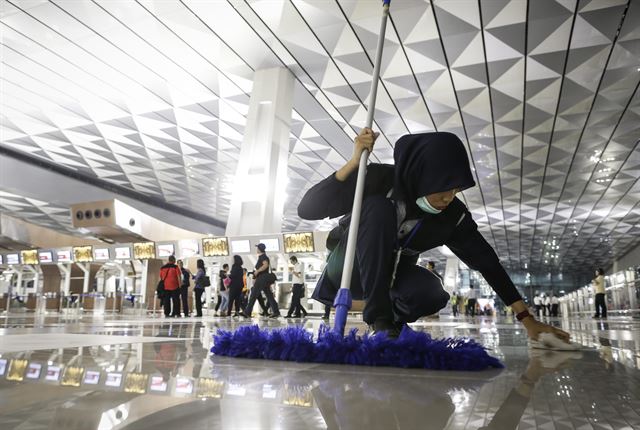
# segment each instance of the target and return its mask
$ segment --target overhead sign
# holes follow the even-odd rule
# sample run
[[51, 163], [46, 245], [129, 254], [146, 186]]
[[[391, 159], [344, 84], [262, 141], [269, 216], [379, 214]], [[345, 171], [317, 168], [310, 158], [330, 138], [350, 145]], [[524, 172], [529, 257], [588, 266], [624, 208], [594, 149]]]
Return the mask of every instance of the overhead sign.
[[73, 247], [74, 261], [83, 263], [86, 262], [93, 262], [93, 246], [82, 246], [80, 247]]
[[156, 254], [155, 251], [155, 242], [142, 242], [138, 243], [133, 243], [133, 251], [134, 259], [146, 260], [147, 259], [154, 259]]
[[284, 248], [284, 252], [288, 254], [291, 253], [300, 253], [313, 252], [315, 251], [313, 233], [311, 232], [303, 232], [299, 233], [293, 233], [283, 234]]
[[38, 251], [36, 250], [23, 250], [22, 252], [21, 250], [21, 255], [23, 264], [31, 265], [35, 265], [39, 264]]
[[205, 257], [225, 256], [229, 256], [229, 250], [228, 241], [226, 237], [218, 237], [216, 238], [206, 238], [202, 239], [203, 247], [203, 253]]

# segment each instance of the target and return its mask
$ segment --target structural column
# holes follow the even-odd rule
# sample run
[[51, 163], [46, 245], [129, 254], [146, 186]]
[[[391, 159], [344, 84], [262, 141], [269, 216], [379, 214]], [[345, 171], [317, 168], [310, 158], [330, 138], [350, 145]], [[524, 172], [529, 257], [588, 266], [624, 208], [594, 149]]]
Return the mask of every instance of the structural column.
[[235, 176], [230, 210], [226, 232], [227, 236], [233, 236], [263, 233], [277, 233], [281, 231], [283, 209], [286, 198], [287, 170], [294, 87], [294, 77], [286, 68], [274, 68], [255, 71], [254, 80], [246, 126], [239, 160]]

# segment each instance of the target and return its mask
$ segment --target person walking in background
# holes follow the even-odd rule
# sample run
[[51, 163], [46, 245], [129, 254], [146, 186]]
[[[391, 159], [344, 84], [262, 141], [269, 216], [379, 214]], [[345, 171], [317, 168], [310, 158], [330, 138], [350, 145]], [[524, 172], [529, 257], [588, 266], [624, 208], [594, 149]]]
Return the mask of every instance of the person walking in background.
[[534, 306], [535, 308], [536, 316], [539, 317], [541, 316], [541, 313], [543, 301], [542, 297], [538, 295], [535, 295], [533, 299]]
[[545, 316], [551, 316], [551, 297], [552, 296], [548, 295], [544, 298], [544, 312]]
[[219, 311], [221, 306], [223, 302], [222, 292], [226, 289], [224, 285], [224, 281], [227, 277], [229, 270], [229, 265], [225, 263], [222, 268], [219, 272], [219, 279], [217, 291], [217, 300], [216, 305], [214, 311], [214, 315], [219, 315]]
[[475, 318], [476, 312], [476, 308], [477, 300], [478, 296], [473, 284], [470, 284], [469, 290], [467, 294], [468, 300], [468, 306], [470, 310], [470, 315]]
[[193, 276], [195, 287], [194, 286], [195, 297], [196, 317], [202, 317], [202, 296], [204, 292], [205, 284], [206, 271], [204, 262], [202, 259], [198, 259], [196, 264], [197, 266], [197, 270], [196, 275]]
[[164, 284], [164, 297], [163, 301], [165, 317], [180, 317], [179, 289], [182, 282], [182, 274], [179, 268], [176, 264], [176, 257], [172, 255], [168, 257], [168, 262], [160, 268], [160, 277]]
[[559, 307], [559, 300], [558, 298], [554, 293], [551, 299], [551, 315], [554, 317], [558, 317], [559, 311], [558, 313]]
[[459, 311], [460, 297], [456, 290], [452, 296], [451, 299], [452, 312], [454, 317], [458, 316]]
[[178, 260], [177, 264], [182, 274], [182, 282], [180, 288], [180, 294], [182, 305], [183, 317], [190, 317], [188, 301], [191, 276], [192, 276], [189, 270], [185, 268], [182, 260]]
[[595, 272], [596, 277], [592, 280], [592, 284], [594, 289], [595, 295], [595, 313], [594, 318], [607, 318], [607, 309], [605, 297], [606, 297], [604, 271], [602, 268], [598, 268]]
[[271, 318], [277, 318], [281, 316], [280, 314], [278, 305], [274, 297], [270, 287], [272, 282], [270, 275], [270, 260], [266, 253], [266, 245], [260, 243], [256, 245], [258, 256], [258, 260], [255, 267], [254, 276], [254, 285], [250, 293], [248, 304], [244, 311], [240, 314], [246, 318], [250, 318], [253, 307], [257, 299], [258, 295], [264, 292], [267, 297], [272, 312]]
[[301, 305], [301, 300], [304, 295], [304, 265], [298, 261], [296, 256], [290, 256], [290, 262], [293, 266], [292, 275], [292, 295], [291, 304], [286, 317], [290, 319], [293, 315], [297, 318], [302, 316], [306, 317], [307, 313], [306, 309]]
[[235, 304], [235, 312], [234, 316], [238, 316], [242, 310], [242, 297], [244, 285], [244, 273], [245, 271], [242, 266], [243, 262], [242, 258], [238, 255], [233, 255], [233, 263], [229, 277], [231, 281], [227, 290], [229, 295], [227, 316], [231, 316], [232, 309]]
[[443, 278], [435, 269], [435, 262], [433, 261], [429, 261], [427, 264], [427, 269], [437, 277], [439, 278], [441, 282], [443, 282]]

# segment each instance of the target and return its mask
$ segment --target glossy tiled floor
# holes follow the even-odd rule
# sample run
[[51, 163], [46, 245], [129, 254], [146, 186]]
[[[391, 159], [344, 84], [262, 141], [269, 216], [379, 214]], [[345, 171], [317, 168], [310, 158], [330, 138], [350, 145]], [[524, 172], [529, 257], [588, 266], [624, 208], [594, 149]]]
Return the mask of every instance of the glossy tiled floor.
[[[605, 322], [569, 319], [552, 321], [570, 332], [586, 350], [570, 353], [529, 351], [524, 332], [511, 319], [432, 319], [414, 325], [414, 329], [427, 330], [435, 336], [466, 336], [479, 340], [507, 365], [504, 370], [479, 372], [451, 372], [273, 362], [212, 357], [208, 352], [216, 328], [233, 328], [242, 322], [223, 318], [174, 319], [91, 317], [64, 319], [60, 317], [0, 316], [0, 429], [14, 429], [226, 429], [386, 429], [640, 429], [640, 322], [615, 318]], [[301, 321], [253, 321], [275, 327], [294, 323], [317, 329], [321, 322], [318, 318]]]

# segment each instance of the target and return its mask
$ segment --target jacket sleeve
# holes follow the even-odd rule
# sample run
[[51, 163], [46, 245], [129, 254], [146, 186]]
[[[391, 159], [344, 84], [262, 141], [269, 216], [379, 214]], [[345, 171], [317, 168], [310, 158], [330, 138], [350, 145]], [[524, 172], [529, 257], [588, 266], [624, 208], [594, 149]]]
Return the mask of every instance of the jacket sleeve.
[[[298, 207], [298, 214], [302, 219], [315, 220], [339, 217], [351, 212], [354, 198], [357, 179], [357, 170], [344, 181], [338, 181], [334, 173], [309, 189], [303, 197]], [[364, 196], [388, 192], [393, 186], [392, 182], [388, 184], [389, 166], [373, 163], [368, 166], [364, 192]]]
[[510, 278], [501, 264], [494, 250], [484, 238], [477, 229], [477, 225], [473, 220], [469, 211], [465, 209], [465, 215], [457, 226], [452, 236], [446, 243], [453, 253], [461, 259], [469, 268], [479, 271], [485, 279], [507, 306], [509, 306], [522, 298]]

